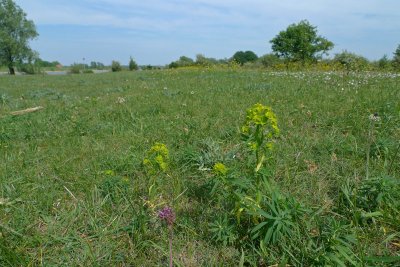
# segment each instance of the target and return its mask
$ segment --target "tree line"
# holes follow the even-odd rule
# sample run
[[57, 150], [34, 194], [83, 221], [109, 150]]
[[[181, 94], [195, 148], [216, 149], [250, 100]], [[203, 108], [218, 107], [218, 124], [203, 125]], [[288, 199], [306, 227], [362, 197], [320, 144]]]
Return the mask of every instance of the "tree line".
[[[325, 66], [333, 69], [337, 67], [348, 71], [363, 70], [381, 70], [400, 71], [400, 44], [395, 51], [392, 60], [386, 55], [377, 61], [371, 62], [364, 57], [347, 51], [336, 54], [333, 59], [324, 58], [334, 46], [333, 42], [318, 34], [317, 27], [312, 25], [306, 19], [297, 23], [289, 25], [286, 29], [280, 32], [270, 41], [272, 53], [258, 57], [253, 51], [237, 51], [230, 59], [221, 59], [209, 58], [199, 53], [195, 60], [182, 55], [178, 60], [172, 62], [166, 67], [173, 68], [196, 66], [207, 66], [227, 64], [243, 66], [247, 65], [254, 66], [262, 66], [273, 69], [303, 68], [313, 65]], [[37, 52], [30, 48], [29, 41], [39, 37], [34, 22], [26, 18], [26, 13], [12, 0], [0, 0], [0, 66], [6, 66], [10, 74], [14, 75], [17, 66], [21, 72], [34, 73], [41, 67], [53, 67], [60, 66], [59, 61], [49, 62], [40, 59]], [[88, 69], [101, 69], [105, 67], [101, 62], [91, 62], [90, 66], [85, 64], [75, 64], [71, 66], [72, 71], [79, 72]], [[117, 61], [113, 61], [111, 65], [112, 71], [121, 71], [123, 66]], [[128, 66], [131, 71], [139, 68], [136, 62], [131, 57]], [[152, 66], [144, 66], [143, 69], [152, 69]]]
[[320, 66], [329, 69], [340, 69], [348, 71], [378, 70], [395, 71], [400, 71], [400, 44], [396, 49], [391, 60], [386, 54], [380, 59], [376, 61], [370, 61], [366, 58], [346, 50], [336, 54], [333, 58], [323, 58], [334, 47], [334, 43], [319, 35], [318, 36], [317, 27], [312, 25], [307, 20], [303, 20], [298, 23], [289, 25], [286, 30], [281, 31], [270, 41], [273, 52], [259, 57], [252, 51], [238, 51], [229, 59], [218, 60], [213, 58], [208, 58], [202, 55], [197, 55], [195, 60], [185, 56], [180, 57], [177, 61], [174, 61], [169, 64], [169, 68], [173, 68], [193, 66], [198, 66], [235, 63], [242, 66], [263, 66], [272, 69], [283, 69], [304, 68], [312, 66]]

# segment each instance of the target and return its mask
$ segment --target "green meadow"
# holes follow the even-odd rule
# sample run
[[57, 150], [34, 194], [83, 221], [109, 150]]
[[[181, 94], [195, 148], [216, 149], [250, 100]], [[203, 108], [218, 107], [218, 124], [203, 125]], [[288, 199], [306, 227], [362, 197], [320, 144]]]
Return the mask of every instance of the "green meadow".
[[[344, 73], [340, 72], [274, 72], [261, 70], [189, 68], [183, 69], [54, 76], [44, 75], [0, 76], [0, 266], [169, 266], [169, 239], [171, 239], [174, 266], [272, 266], [276, 264], [295, 266], [399, 266], [400, 260], [400, 75], [375, 72]], [[246, 120], [246, 111], [258, 103], [270, 107], [277, 118], [279, 132], [259, 169], [255, 170], [258, 157], [249, 147], [241, 129]], [[157, 143], [164, 144], [168, 150], [164, 168], [146, 167], [144, 159], [152, 156], [151, 148]], [[170, 228], [157, 214], [165, 206], [172, 207], [176, 219]], [[20, 115], [9, 113], [39, 106], [44, 109]]]

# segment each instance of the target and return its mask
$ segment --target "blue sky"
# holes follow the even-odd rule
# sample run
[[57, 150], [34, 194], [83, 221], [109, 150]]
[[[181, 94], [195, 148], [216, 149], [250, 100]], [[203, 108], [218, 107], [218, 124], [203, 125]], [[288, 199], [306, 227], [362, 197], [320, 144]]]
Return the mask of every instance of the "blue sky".
[[306, 18], [312, 25], [317, 26], [320, 34], [335, 43], [335, 48], [330, 54], [332, 55], [345, 49], [372, 59], [379, 59], [386, 53], [390, 58], [400, 42], [400, 0], [394, 0], [250, 0], [140, 0], [14, 0], [36, 24], [40, 37], [31, 43], [32, 47], [40, 53], [41, 58], [51, 61], [57, 60], [66, 65], [77, 62], [99, 61], [109, 65], [112, 60], [117, 60], [126, 65], [131, 55], [139, 64], [165, 65], [183, 55], [195, 58], [195, 54], [202, 54], [208, 57], [229, 58], [238, 50], [253, 50], [258, 56], [271, 52], [270, 40], [289, 25]]

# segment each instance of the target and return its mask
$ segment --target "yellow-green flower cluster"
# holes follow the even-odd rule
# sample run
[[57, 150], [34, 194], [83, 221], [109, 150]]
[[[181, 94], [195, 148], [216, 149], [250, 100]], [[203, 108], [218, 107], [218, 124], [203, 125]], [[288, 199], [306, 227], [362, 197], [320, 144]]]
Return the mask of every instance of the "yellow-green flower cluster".
[[143, 161], [144, 166], [150, 171], [153, 172], [157, 170], [157, 169], [163, 172], [164, 172], [168, 169], [169, 157], [169, 153], [168, 149], [165, 144], [156, 142], [150, 149], [147, 153], [147, 156]]
[[277, 120], [275, 115], [270, 107], [257, 103], [251, 108], [247, 110], [246, 120], [241, 130], [243, 134], [247, 135], [251, 134], [251, 128], [258, 127], [266, 128], [263, 131], [267, 130], [266, 137], [271, 138], [279, 135], [280, 131], [277, 124]]
[[228, 170], [228, 169], [223, 163], [219, 163], [219, 162], [214, 165], [213, 170], [214, 174], [220, 176], [225, 176], [227, 174]]

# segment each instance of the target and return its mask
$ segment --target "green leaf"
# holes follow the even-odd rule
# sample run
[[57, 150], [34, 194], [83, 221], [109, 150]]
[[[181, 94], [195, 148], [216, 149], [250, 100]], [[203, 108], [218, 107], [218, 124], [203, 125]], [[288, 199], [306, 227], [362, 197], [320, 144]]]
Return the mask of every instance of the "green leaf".
[[273, 232], [273, 228], [272, 227], [268, 229], [264, 239], [265, 244], [266, 243], [270, 243]]
[[259, 223], [256, 227], [253, 228], [251, 232], [252, 232], [252, 233], [257, 231], [267, 224], [267, 222], [263, 222]]
[[353, 260], [341, 246], [337, 246], [339, 247], [336, 247], [340, 254], [346, 258], [352, 265], [356, 265], [356, 264]]
[[329, 254], [329, 258], [336, 262], [339, 266], [346, 267], [345, 263], [336, 256], [335, 254], [331, 253]]

